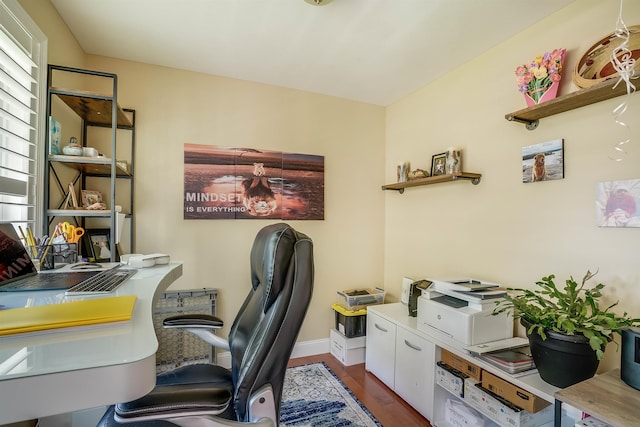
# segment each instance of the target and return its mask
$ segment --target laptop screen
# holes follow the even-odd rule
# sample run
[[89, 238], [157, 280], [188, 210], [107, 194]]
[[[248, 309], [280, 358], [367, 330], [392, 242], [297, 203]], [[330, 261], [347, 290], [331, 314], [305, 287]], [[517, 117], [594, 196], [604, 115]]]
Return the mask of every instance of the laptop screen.
[[0, 284], [4, 283], [10, 280], [31, 275], [38, 272], [35, 267], [25, 248], [21, 242], [13, 225], [9, 223], [0, 223]]

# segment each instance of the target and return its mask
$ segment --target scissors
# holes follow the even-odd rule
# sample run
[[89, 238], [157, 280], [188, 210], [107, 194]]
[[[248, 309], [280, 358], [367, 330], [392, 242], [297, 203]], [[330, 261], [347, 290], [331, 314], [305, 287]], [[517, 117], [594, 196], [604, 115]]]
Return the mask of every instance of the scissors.
[[60, 224], [59, 223], [61, 231], [65, 237], [68, 243], [76, 243], [80, 240], [81, 236], [85, 234], [85, 230], [81, 227], [74, 226], [68, 222], [64, 222]]

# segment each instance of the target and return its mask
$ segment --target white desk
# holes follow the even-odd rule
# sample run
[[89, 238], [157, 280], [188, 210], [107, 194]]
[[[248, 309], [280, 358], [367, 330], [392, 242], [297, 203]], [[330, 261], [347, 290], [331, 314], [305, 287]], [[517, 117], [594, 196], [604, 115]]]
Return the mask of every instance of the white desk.
[[[0, 337], [0, 425], [25, 420], [137, 399], [147, 393], [155, 386], [155, 356], [158, 344], [154, 330], [152, 313], [155, 303], [162, 294], [182, 273], [182, 263], [174, 262], [167, 265], [141, 269], [110, 296], [137, 295], [132, 321], [61, 329]], [[0, 304], [10, 307], [24, 306], [27, 298], [34, 298], [32, 305], [47, 304], [61, 299], [100, 298], [96, 297], [65, 297], [62, 291], [40, 291], [25, 293], [0, 293]]]

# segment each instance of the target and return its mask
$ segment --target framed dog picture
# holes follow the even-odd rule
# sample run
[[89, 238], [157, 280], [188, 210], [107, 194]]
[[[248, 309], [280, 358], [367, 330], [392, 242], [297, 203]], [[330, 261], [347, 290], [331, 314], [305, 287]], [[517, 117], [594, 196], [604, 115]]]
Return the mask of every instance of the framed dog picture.
[[564, 178], [564, 158], [563, 139], [557, 139], [542, 143], [524, 147], [522, 149], [522, 182], [526, 183], [562, 179]]
[[432, 157], [431, 176], [435, 176], [442, 175], [446, 173], [446, 166], [447, 152], [434, 155]]

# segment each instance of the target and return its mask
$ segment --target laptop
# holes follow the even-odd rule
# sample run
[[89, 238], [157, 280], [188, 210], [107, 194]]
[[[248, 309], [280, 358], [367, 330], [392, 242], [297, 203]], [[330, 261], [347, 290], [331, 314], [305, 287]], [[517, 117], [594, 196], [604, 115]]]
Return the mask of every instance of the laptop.
[[0, 223], [0, 292], [50, 290], [66, 289], [99, 273], [99, 271], [80, 271], [58, 272], [54, 271], [38, 272], [20, 239], [13, 225], [9, 223]]

